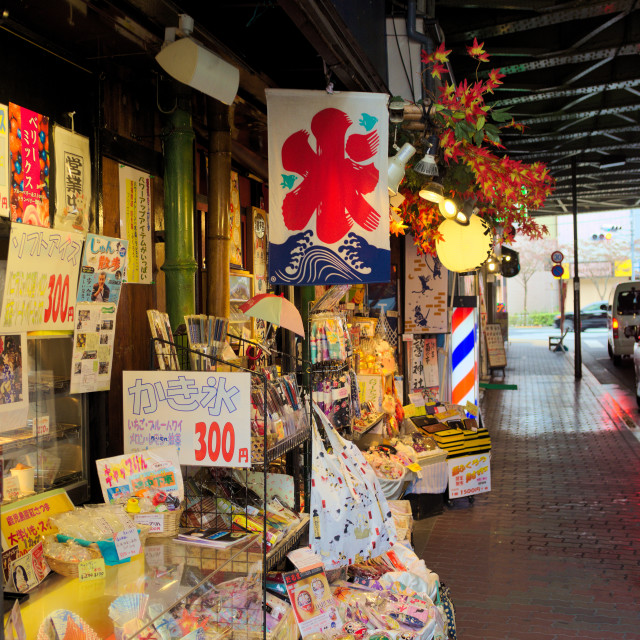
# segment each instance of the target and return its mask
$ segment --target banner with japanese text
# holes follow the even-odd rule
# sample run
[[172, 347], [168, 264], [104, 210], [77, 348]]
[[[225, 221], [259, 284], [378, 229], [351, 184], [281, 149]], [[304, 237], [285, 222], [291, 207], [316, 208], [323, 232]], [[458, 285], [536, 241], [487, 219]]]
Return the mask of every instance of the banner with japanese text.
[[151, 179], [149, 174], [140, 171], [120, 164], [119, 177], [120, 233], [120, 237], [127, 240], [129, 247], [128, 270], [128, 283], [152, 284], [152, 247], [151, 208]]
[[123, 371], [123, 402], [124, 452], [141, 451], [153, 446], [172, 445], [178, 446], [180, 463], [184, 465], [235, 467], [251, 467], [250, 390], [250, 373], [231, 373], [164, 371]]
[[50, 170], [49, 147], [49, 118], [13, 103], [9, 103], [10, 203], [11, 220], [23, 223], [45, 227], [50, 227], [49, 210], [49, 186]]
[[9, 126], [8, 107], [0, 103], [0, 217], [9, 217], [10, 213], [9, 204]]
[[269, 145], [269, 208], [270, 226], [269, 249], [269, 279], [272, 284], [297, 285], [388, 282], [390, 277], [389, 207], [387, 169], [388, 111], [386, 94], [347, 92], [329, 94], [325, 91], [267, 89]]
[[77, 297], [77, 302], [111, 302], [117, 305], [119, 300], [121, 287], [127, 276], [128, 241], [117, 238], [113, 238], [92, 234], [87, 234], [82, 259]]
[[491, 456], [490, 452], [486, 452], [447, 459], [448, 471], [448, 485], [449, 499], [464, 497], [491, 491], [491, 486], [490, 463]]
[[86, 234], [89, 226], [89, 210], [91, 198], [91, 163], [89, 139], [85, 137], [58, 125], [54, 125], [53, 129], [55, 180], [55, 213], [53, 225], [56, 229], [74, 230]]
[[83, 242], [83, 238], [80, 233], [47, 229], [14, 222], [11, 227], [2, 308], [0, 315], [0, 328], [13, 333], [22, 331], [45, 330], [73, 330], [77, 288]]
[[11, 334], [1, 333], [0, 341], [0, 433], [22, 427], [26, 424], [29, 410], [29, 398], [27, 352], [27, 337], [26, 333]]

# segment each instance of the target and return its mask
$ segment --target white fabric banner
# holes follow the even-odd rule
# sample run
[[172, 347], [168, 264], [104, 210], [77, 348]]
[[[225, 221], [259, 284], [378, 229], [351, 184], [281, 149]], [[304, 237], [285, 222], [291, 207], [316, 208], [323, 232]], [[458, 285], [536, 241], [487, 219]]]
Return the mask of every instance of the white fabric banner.
[[404, 333], [444, 333], [448, 332], [447, 309], [448, 271], [441, 263], [437, 257], [418, 254], [412, 235], [407, 235], [405, 242], [405, 276], [406, 282], [404, 328]]
[[386, 94], [348, 92], [329, 94], [324, 91], [267, 89], [269, 145], [269, 201], [270, 205], [269, 276], [271, 283], [292, 285], [373, 282], [388, 282], [390, 278], [389, 209], [387, 170], [388, 111]]
[[54, 223], [54, 228], [61, 230], [78, 231], [86, 235], [89, 225], [89, 210], [91, 198], [91, 163], [89, 143], [89, 139], [65, 128], [55, 125], [53, 129], [55, 168], [56, 200]]

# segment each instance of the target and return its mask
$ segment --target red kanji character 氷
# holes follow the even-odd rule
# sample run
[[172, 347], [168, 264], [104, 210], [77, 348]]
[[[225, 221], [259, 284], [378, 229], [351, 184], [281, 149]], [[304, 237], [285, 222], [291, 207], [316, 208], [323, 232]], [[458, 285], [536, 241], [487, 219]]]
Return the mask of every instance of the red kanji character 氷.
[[311, 120], [311, 131], [316, 140], [316, 150], [311, 148], [308, 131], [300, 130], [289, 136], [282, 146], [282, 162], [284, 170], [298, 173], [303, 179], [299, 185], [285, 196], [283, 203], [283, 216], [286, 227], [290, 230], [302, 230], [316, 212], [316, 231], [319, 241], [329, 244], [339, 241], [349, 232], [354, 222], [367, 231], [374, 231], [378, 226], [380, 215], [362, 196], [374, 191], [379, 179], [379, 172], [372, 162], [368, 164], [359, 164], [373, 158], [379, 145], [378, 132], [345, 136], [353, 121], [343, 111], [329, 107], [316, 113]]

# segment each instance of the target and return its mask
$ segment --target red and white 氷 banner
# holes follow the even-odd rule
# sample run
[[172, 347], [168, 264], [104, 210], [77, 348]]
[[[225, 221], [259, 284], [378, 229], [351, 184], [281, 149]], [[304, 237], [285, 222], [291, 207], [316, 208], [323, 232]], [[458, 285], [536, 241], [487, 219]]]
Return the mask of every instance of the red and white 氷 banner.
[[267, 89], [269, 147], [269, 208], [270, 224], [269, 251], [269, 279], [272, 284], [296, 285], [388, 282], [390, 275], [389, 210], [387, 169], [388, 161], [388, 118], [386, 94], [343, 92], [331, 94], [321, 91]]

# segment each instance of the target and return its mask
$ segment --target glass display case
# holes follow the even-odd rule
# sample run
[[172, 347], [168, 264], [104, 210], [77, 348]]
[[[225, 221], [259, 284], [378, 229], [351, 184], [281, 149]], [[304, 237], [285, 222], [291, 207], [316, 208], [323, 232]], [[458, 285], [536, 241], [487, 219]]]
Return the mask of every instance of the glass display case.
[[87, 419], [85, 395], [69, 394], [73, 336], [65, 332], [52, 335], [32, 334], [5, 334], [0, 337], [0, 355], [2, 368], [0, 384], [0, 455], [3, 467], [3, 506], [23, 498], [59, 487], [64, 488], [76, 504], [86, 501], [88, 497]]
[[[86, 627], [92, 629], [98, 637], [119, 640], [148, 640], [183, 638], [199, 638], [294, 639], [299, 635], [291, 608], [283, 600], [267, 595], [267, 607], [263, 609], [262, 555], [254, 540], [225, 549], [203, 548], [197, 545], [180, 543], [167, 538], [149, 538], [141, 553], [131, 558], [130, 562], [106, 567], [104, 577], [96, 580], [82, 581], [74, 576], [51, 575], [21, 607], [27, 637], [43, 640], [65, 637], [71, 618], [86, 634], [81, 637], [93, 637]], [[195, 634], [199, 627], [203, 636]]]

